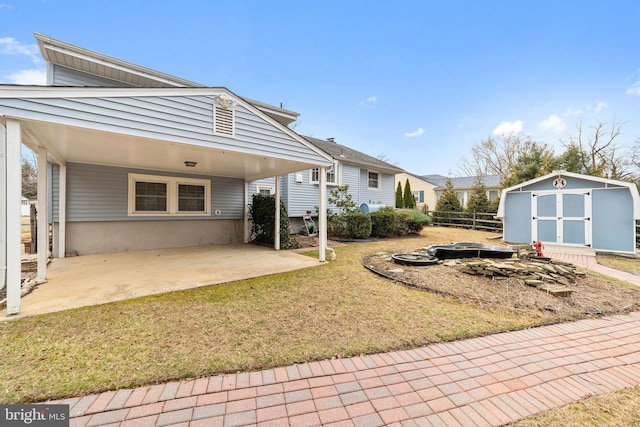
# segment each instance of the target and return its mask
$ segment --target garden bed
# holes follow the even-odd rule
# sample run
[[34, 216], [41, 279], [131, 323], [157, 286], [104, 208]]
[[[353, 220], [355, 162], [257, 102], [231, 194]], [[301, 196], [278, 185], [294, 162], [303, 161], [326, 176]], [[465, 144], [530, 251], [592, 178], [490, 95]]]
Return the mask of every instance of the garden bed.
[[626, 313], [640, 310], [640, 291], [623, 286], [589, 274], [577, 277], [575, 282], [571, 283], [572, 295], [561, 297], [525, 284], [519, 278], [489, 277], [468, 274], [461, 271], [454, 265], [437, 264], [428, 266], [416, 266], [398, 265], [391, 258], [392, 250], [364, 256], [362, 262], [365, 267], [389, 279], [417, 289], [442, 295], [454, 297], [462, 302], [471, 303], [483, 308], [504, 309], [514, 309], [532, 314], [539, 313], [549, 314], [558, 321], [564, 321], [596, 316]]

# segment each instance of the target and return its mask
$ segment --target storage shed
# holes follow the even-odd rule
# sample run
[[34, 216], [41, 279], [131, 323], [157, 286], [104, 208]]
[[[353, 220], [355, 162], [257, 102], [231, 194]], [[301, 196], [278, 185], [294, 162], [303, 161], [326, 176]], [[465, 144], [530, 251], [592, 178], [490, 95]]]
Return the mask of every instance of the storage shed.
[[504, 241], [516, 243], [531, 243], [539, 240], [547, 244], [580, 247], [589, 247], [598, 251], [629, 253], [636, 253], [635, 234], [635, 223], [640, 217], [640, 197], [636, 185], [632, 183], [562, 171], [557, 171], [503, 190], [501, 196], [497, 217], [504, 220]]

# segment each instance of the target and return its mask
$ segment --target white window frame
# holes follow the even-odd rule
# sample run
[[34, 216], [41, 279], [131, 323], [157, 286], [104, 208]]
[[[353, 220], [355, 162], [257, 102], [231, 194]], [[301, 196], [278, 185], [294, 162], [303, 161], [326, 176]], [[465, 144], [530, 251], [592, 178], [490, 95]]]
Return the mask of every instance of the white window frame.
[[263, 185], [257, 185], [255, 194], [262, 194], [261, 191], [263, 190], [267, 190], [269, 191], [269, 195], [271, 195], [275, 194], [275, 189], [273, 186]]
[[[339, 174], [340, 170], [338, 161], [333, 163], [333, 168], [331, 172], [327, 171], [327, 178], [326, 185], [331, 186], [335, 186], [340, 185], [341, 180]], [[309, 170], [309, 179], [311, 184], [319, 184], [319, 172], [320, 168], [314, 168]], [[330, 173], [334, 173], [334, 181], [330, 181], [328, 177]], [[318, 177], [314, 179], [314, 175], [314, 171], [318, 171], [315, 174]]]
[[[379, 172], [372, 170], [367, 170], [367, 188], [373, 190], [380, 190], [381, 186], [381, 175]], [[377, 176], [377, 186], [375, 187], [370, 186], [370, 174], [373, 174], [374, 172]]]
[[[162, 217], [173, 216], [188, 217], [199, 216], [211, 216], [211, 181], [208, 179], [201, 179], [165, 176], [138, 174], [129, 173], [128, 176], [128, 216], [151, 216]], [[135, 184], [140, 181], [142, 182], [163, 183], [167, 184], [167, 209], [164, 211], [135, 211]], [[180, 184], [185, 185], [195, 185], [204, 187], [204, 211], [200, 212], [182, 211], [178, 211], [178, 187]]]

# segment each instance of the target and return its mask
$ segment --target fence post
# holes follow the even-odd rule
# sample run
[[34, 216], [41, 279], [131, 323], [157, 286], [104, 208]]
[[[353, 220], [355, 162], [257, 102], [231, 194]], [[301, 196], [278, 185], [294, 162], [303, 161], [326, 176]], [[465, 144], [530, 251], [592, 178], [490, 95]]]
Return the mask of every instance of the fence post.
[[473, 212], [472, 229], [475, 230], [476, 230], [476, 212], [475, 208]]

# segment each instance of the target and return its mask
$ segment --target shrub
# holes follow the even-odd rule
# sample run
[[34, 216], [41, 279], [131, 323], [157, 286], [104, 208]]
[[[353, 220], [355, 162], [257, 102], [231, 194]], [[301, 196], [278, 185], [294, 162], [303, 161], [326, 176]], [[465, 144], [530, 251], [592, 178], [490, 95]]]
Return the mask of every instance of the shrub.
[[416, 210], [396, 210], [396, 233], [400, 236], [419, 234], [422, 229], [428, 225], [431, 221], [430, 217]]
[[395, 209], [392, 207], [384, 207], [379, 210], [370, 214], [372, 225], [371, 237], [389, 237], [393, 235], [395, 230]]
[[353, 212], [355, 213], [348, 214], [346, 218], [346, 227], [347, 233], [350, 238], [357, 239], [364, 239], [368, 238], [371, 234], [372, 228], [372, 222], [370, 216], [366, 214], [359, 212]]
[[[251, 233], [255, 242], [270, 244], [274, 244], [275, 240], [275, 196], [271, 195], [255, 194], [252, 198], [252, 203], [249, 209], [249, 213], [252, 224]], [[298, 247], [297, 242], [291, 238], [289, 231], [290, 225], [290, 221], [286, 209], [282, 200], [280, 198], [280, 247], [283, 249], [289, 249]]]

